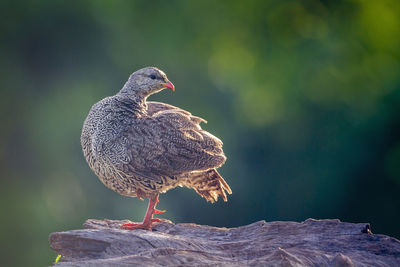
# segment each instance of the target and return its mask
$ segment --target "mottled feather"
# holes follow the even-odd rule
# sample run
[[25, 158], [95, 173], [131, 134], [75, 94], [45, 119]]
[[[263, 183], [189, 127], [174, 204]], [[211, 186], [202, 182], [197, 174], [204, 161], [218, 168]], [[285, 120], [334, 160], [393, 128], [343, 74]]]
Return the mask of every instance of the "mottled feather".
[[[179, 185], [194, 188], [196, 192], [210, 201], [216, 201], [219, 195], [226, 201], [226, 195], [224, 190], [231, 194], [229, 186], [216, 170], [225, 162], [226, 158], [223, 152], [221, 140], [201, 128], [200, 123], [205, 120], [177, 107], [159, 102], [145, 102], [148, 96], [161, 90], [159, 87], [164, 85], [168, 81], [164, 73], [155, 68], [145, 68], [133, 74], [120, 92], [114, 96], [105, 98], [94, 105], [85, 121], [82, 132], [81, 141], [84, 154], [91, 168], [106, 186], [123, 195], [134, 196], [140, 191], [142, 195], [147, 196], [166, 191]], [[160, 82], [152, 81], [151, 75], [158, 75]]]

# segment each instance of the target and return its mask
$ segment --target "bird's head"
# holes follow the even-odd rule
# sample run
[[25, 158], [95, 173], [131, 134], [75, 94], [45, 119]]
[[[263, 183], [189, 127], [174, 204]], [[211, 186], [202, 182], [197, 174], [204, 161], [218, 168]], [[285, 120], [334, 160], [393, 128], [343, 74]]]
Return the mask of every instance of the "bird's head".
[[127, 94], [133, 94], [142, 97], [146, 97], [150, 95], [158, 92], [166, 88], [170, 88], [173, 92], [175, 89], [174, 85], [170, 82], [164, 72], [155, 67], [147, 67], [137, 71], [130, 75], [128, 80], [121, 91]]

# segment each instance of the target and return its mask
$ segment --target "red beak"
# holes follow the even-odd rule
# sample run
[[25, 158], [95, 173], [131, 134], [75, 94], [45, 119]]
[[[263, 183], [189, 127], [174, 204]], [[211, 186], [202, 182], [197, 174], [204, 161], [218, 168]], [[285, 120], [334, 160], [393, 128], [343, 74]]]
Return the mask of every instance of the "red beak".
[[175, 91], [175, 88], [173, 84], [169, 81], [168, 82], [164, 84], [165, 88], [168, 88], [172, 90], [173, 91]]

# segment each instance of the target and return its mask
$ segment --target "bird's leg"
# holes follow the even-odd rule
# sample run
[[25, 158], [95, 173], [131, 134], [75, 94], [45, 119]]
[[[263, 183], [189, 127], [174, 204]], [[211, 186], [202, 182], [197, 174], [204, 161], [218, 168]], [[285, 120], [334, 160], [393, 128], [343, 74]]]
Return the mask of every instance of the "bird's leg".
[[160, 214], [166, 212], [166, 210], [159, 210], [155, 208], [155, 206], [159, 203], [158, 194], [157, 194], [156, 198], [155, 202], [156, 200], [155, 204], [154, 209], [154, 214]]
[[135, 223], [129, 224], [125, 224], [121, 225], [121, 228], [128, 230], [140, 229], [144, 229], [151, 230], [151, 226], [152, 222], [160, 222], [161, 220], [157, 218], [153, 219], [153, 214], [157, 214], [165, 212], [166, 211], [160, 211], [156, 209], [155, 208], [155, 207], [159, 201], [158, 198], [158, 194], [154, 196], [149, 198], [149, 204], [144, 218], [142, 223], [138, 224], [133, 224]]

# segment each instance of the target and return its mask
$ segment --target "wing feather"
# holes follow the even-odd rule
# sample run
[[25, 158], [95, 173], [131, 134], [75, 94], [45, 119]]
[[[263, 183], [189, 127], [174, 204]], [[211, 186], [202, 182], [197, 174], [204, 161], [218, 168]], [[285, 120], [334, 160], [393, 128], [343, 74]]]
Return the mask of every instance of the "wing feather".
[[114, 130], [112, 135], [103, 135], [106, 129], [99, 129], [93, 138], [97, 139], [93, 150], [94, 154], [99, 154], [98, 158], [107, 159], [107, 163], [125, 174], [131, 174], [158, 181], [161, 176], [172, 176], [194, 171], [208, 170], [222, 165], [226, 159], [222, 149], [222, 142], [216, 137], [200, 128], [200, 123], [206, 121], [182, 109], [167, 104], [156, 102], [148, 102], [148, 116], [134, 119], [127, 123], [123, 128], [117, 127], [115, 118], [105, 119], [98, 127]]
[[[201, 129], [199, 124], [202, 120], [197, 119], [188, 112], [174, 107], [166, 109], [164, 104], [163, 109], [153, 112], [151, 117], [146, 117], [139, 120], [135, 121], [133, 125], [126, 130], [125, 134], [128, 140], [141, 140], [137, 137], [141, 135], [143, 144], [139, 145], [133, 142], [128, 142], [127, 157], [131, 159], [128, 164], [130, 169], [135, 169], [145, 173], [164, 175], [176, 175], [192, 171], [205, 170], [219, 167], [224, 163], [226, 159], [223, 153], [221, 140], [209, 133]], [[141, 147], [140, 155], [138, 155], [141, 159], [137, 159], [137, 153], [133, 152], [137, 147]], [[143, 160], [145, 163], [143, 167]]]

